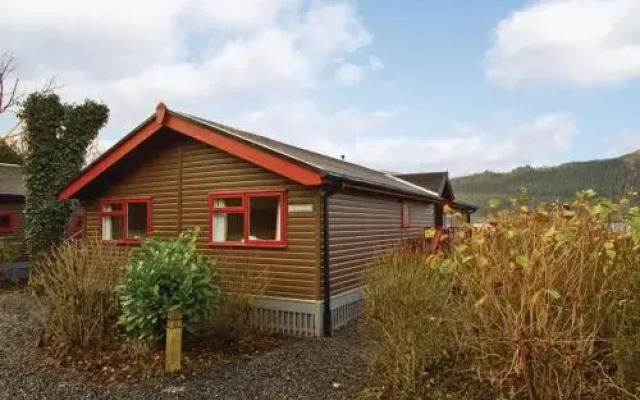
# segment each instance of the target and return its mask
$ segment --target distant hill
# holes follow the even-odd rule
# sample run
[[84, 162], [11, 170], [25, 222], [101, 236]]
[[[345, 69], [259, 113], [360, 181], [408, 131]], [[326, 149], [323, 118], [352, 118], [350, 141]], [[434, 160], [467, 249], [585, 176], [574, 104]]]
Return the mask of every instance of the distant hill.
[[578, 190], [592, 188], [602, 196], [616, 198], [633, 189], [640, 189], [640, 150], [617, 158], [567, 163], [552, 167], [535, 167], [527, 166], [517, 168], [509, 172], [499, 173], [488, 171], [463, 177], [453, 178], [452, 183], [456, 198], [480, 206], [479, 214], [482, 215], [489, 199], [496, 198], [506, 199], [517, 194], [519, 188], [524, 187], [529, 191], [529, 196], [538, 201], [565, 201], [573, 199]]

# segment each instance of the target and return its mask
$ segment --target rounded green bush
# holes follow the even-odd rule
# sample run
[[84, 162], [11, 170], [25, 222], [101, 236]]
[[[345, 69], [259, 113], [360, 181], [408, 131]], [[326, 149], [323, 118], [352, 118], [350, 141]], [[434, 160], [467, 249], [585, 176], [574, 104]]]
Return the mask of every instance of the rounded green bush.
[[134, 251], [126, 270], [124, 282], [119, 289], [122, 312], [119, 322], [129, 332], [139, 336], [160, 339], [165, 335], [167, 313], [173, 308], [180, 307], [183, 319], [183, 326], [187, 332], [192, 333], [196, 325], [214, 312], [219, 293], [219, 289], [215, 282], [214, 261], [196, 251], [196, 236], [181, 235], [174, 241], [150, 240]]

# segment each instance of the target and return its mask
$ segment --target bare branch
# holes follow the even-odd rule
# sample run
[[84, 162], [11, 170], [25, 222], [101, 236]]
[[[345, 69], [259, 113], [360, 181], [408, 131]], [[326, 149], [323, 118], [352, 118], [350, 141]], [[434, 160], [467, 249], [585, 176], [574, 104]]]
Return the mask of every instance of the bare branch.
[[[19, 79], [16, 78], [12, 84], [9, 83], [10, 75], [16, 70], [16, 64], [15, 57], [10, 54], [4, 54], [0, 60], [0, 114], [8, 111], [18, 105], [23, 96], [24, 95], [18, 92]], [[5, 92], [8, 84], [9, 86], [9, 90]]]
[[22, 126], [19, 121], [8, 131], [4, 133], [0, 133], [0, 140], [4, 140], [5, 142], [9, 144], [17, 150], [19, 154], [24, 154], [26, 150], [24, 143], [22, 139]]
[[36, 89], [36, 92], [43, 93], [41, 94], [46, 94], [54, 92], [62, 88], [62, 85], [57, 82], [57, 75], [54, 75], [47, 79], [42, 87]]
[[[4, 53], [0, 59], [0, 114], [14, 111], [18, 107], [25, 96], [25, 92], [21, 90], [20, 79], [16, 77], [10, 82], [11, 75], [15, 72], [17, 66], [15, 57], [9, 53]], [[46, 80], [43, 86], [35, 88], [35, 92], [45, 94], [51, 93], [61, 88], [57, 81], [57, 76], [53, 76]]]

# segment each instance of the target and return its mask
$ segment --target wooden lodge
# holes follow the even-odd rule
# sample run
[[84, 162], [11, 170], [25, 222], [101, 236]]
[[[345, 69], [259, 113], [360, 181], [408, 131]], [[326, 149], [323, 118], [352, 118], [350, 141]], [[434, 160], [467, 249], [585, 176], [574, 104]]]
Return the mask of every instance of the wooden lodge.
[[240, 270], [266, 274], [268, 281], [266, 295], [260, 299], [256, 313], [258, 322], [272, 329], [289, 334], [317, 336], [330, 333], [355, 317], [362, 295], [363, 273], [375, 254], [391, 249], [405, 239], [422, 237], [425, 228], [436, 226], [434, 211], [444, 203], [438, 193], [400, 178], [217, 123], [168, 109], [161, 102], [155, 113], [91, 164], [59, 194], [60, 199], [80, 199], [86, 214], [84, 235], [96, 235], [106, 242], [121, 246], [136, 246], [149, 235], [170, 239], [187, 230], [199, 228], [198, 249], [217, 258], [222, 277], [231, 277]]

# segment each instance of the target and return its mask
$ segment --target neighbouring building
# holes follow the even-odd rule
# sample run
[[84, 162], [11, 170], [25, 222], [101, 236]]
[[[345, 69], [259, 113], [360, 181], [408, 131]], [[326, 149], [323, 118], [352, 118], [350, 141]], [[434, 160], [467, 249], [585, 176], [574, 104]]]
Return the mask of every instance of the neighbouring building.
[[461, 221], [454, 215], [457, 213], [462, 214], [464, 222], [471, 223], [471, 214], [477, 211], [478, 207], [473, 205], [456, 199], [454, 193], [449, 176], [448, 172], [425, 172], [421, 173], [396, 174], [397, 177], [427, 189], [436, 193], [444, 200], [435, 206], [435, 226], [446, 228], [458, 225]]
[[207, 120], [167, 109], [161, 102], [155, 113], [91, 164], [58, 195], [62, 199], [77, 199], [83, 204], [85, 226], [83, 236], [95, 235], [117, 246], [136, 246], [146, 237], [174, 238], [184, 230], [199, 229], [198, 250], [217, 258], [223, 279], [231, 279], [240, 271], [267, 275], [268, 287], [256, 310], [257, 322], [285, 334], [316, 335], [328, 334], [355, 317], [362, 295], [363, 273], [375, 255], [391, 249], [405, 239], [422, 237], [426, 228], [435, 226], [435, 209], [444, 202], [439, 193], [390, 175]]
[[26, 264], [25, 223], [24, 216], [25, 192], [22, 177], [22, 168], [18, 165], [0, 163], [0, 240], [3, 246], [9, 246], [15, 250], [15, 259], [4, 265], [0, 265], [0, 280], [9, 280], [15, 282], [28, 277], [28, 268]]

